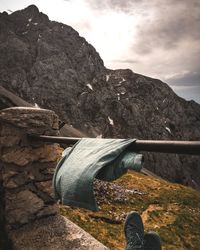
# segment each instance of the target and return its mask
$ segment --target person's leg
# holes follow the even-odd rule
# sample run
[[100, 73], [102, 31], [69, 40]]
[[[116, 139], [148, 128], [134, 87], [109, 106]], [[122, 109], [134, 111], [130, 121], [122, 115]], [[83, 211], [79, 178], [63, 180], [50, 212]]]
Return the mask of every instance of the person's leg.
[[148, 233], [144, 235], [144, 249], [147, 250], [161, 250], [161, 240], [158, 234], [152, 231], [148, 232]]
[[124, 231], [126, 239], [126, 250], [144, 250], [144, 228], [142, 220], [139, 214], [138, 213], [133, 211], [134, 212], [129, 213], [126, 219], [124, 227]]

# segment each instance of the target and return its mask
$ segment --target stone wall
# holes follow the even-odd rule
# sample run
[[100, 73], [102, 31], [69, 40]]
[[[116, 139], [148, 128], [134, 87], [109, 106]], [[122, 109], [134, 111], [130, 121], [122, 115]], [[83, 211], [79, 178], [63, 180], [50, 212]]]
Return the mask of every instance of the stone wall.
[[2, 197], [1, 206], [1, 212], [2, 216], [1, 221], [2, 227], [1, 231], [2, 239], [2, 249], [8, 249], [8, 244], [11, 249], [68, 249], [104, 249], [106, 248], [81, 229], [60, 215], [58, 207], [53, 197], [52, 186], [52, 177], [57, 162], [61, 155], [62, 150], [58, 144], [46, 144], [39, 142], [30, 141], [27, 136], [27, 133], [46, 135], [58, 135], [58, 118], [54, 112], [49, 110], [29, 108], [9, 108], [0, 111], [0, 156], [0, 181]]

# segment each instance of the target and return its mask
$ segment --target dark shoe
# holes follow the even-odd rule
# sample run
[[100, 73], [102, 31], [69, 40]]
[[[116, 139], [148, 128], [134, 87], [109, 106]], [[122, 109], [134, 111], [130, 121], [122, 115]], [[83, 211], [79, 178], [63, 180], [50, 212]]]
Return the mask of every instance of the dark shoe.
[[129, 213], [126, 219], [124, 227], [124, 231], [126, 239], [126, 250], [144, 250], [144, 228], [142, 220], [140, 216], [137, 212], [133, 212]]
[[147, 250], [161, 250], [162, 246], [161, 248], [161, 240], [158, 234], [152, 231], [153, 232], [147, 232], [149, 233], [145, 234], [144, 239], [144, 249]]

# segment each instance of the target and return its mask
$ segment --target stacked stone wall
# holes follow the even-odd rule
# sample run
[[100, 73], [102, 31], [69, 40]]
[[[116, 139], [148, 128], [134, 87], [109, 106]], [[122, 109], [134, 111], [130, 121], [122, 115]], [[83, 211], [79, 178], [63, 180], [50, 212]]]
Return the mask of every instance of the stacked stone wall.
[[1, 215], [1, 241], [2, 249], [27, 249], [53, 249], [69, 249], [69, 245], [71, 249], [104, 249], [106, 248], [81, 229], [59, 214], [59, 208], [53, 197], [52, 179], [56, 164], [60, 157], [62, 150], [58, 144], [37, 142], [29, 140], [28, 134], [47, 135], [57, 136], [59, 130], [58, 117], [53, 111], [41, 109], [27, 108], [9, 108], [0, 111], [0, 169], [1, 201], [0, 205]]

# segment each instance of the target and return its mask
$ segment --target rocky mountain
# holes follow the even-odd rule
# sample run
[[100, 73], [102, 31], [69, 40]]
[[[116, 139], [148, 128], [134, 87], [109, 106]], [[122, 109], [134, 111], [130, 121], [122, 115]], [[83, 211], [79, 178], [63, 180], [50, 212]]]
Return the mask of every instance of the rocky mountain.
[[[54, 110], [63, 121], [91, 136], [123, 138], [181, 140], [200, 140], [200, 105], [193, 101], [186, 101], [176, 95], [168, 85], [159, 80], [137, 74], [128, 69], [124, 70], [112, 70], [106, 68], [100, 56], [92, 46], [71, 27], [58, 22], [50, 21], [46, 15], [40, 12], [36, 6], [32, 5], [23, 10], [15, 12], [9, 15], [5, 12], [0, 14], [0, 85], [30, 103]], [[196, 188], [200, 188], [200, 157], [191, 156], [145, 153], [145, 167], [159, 175], [172, 181], [189, 185]]]

